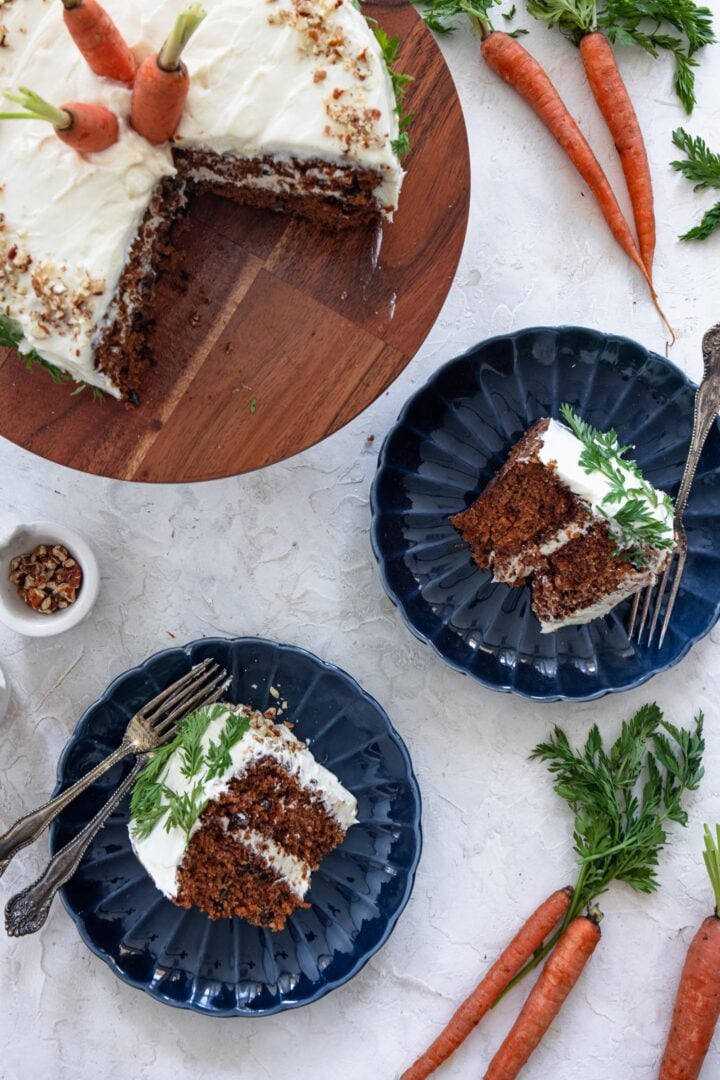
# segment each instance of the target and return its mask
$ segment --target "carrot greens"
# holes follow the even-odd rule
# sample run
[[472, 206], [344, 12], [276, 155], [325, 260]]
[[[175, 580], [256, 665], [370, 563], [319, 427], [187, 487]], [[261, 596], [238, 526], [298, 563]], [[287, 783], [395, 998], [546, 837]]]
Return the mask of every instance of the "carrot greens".
[[[670, 166], [694, 183], [695, 192], [710, 189], [720, 189], [720, 154], [712, 152], [701, 137], [694, 137], [682, 128], [678, 128], [672, 133], [673, 144], [685, 154], [686, 159], [672, 161]], [[681, 236], [680, 240], [703, 240], [708, 238], [720, 224], [720, 201], [707, 210], [699, 223]]]
[[704, 827], [705, 839], [705, 849], [703, 857], [712, 886], [715, 900], [715, 916], [720, 918], [720, 825], [716, 825], [716, 833], [715, 838], [707, 823]]
[[547, 956], [571, 922], [584, 908], [589, 909], [613, 881], [622, 881], [639, 892], [650, 893], [659, 888], [656, 870], [661, 852], [667, 840], [666, 826], [671, 822], [685, 826], [688, 818], [682, 802], [686, 793], [697, 789], [704, 773], [702, 758], [704, 750], [703, 713], [699, 713], [692, 729], [682, 729], [663, 719], [663, 713], [655, 703], [642, 706], [630, 720], [623, 723], [618, 739], [606, 750], [597, 724], [592, 727], [581, 750], [574, 749], [564, 731], [556, 725], [550, 738], [534, 748], [530, 759], [545, 762], [554, 779], [554, 790], [569, 806], [574, 816], [573, 840], [579, 868], [572, 901], [561, 926], [509, 984], [509, 990]]

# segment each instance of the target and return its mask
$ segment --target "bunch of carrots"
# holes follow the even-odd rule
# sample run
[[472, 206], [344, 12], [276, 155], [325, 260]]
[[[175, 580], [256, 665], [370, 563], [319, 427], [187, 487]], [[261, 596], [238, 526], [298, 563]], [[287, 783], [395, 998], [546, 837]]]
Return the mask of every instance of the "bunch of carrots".
[[[687, 824], [683, 803], [685, 792], [696, 790], [703, 775], [703, 717], [700, 713], [692, 730], [681, 729], [664, 720], [658, 707], [652, 703], [641, 708], [623, 727], [617, 741], [606, 751], [598, 727], [593, 727], [582, 750], [575, 751], [563, 731], [556, 727], [550, 739], [536, 747], [531, 757], [545, 762], [554, 778], [555, 791], [569, 804], [574, 820], [574, 845], [579, 863], [576, 884], [556, 891], [537, 908], [427, 1050], [402, 1075], [401, 1080], [424, 1080], [445, 1062], [497, 1002], [544, 961], [544, 966], [509, 1033], [485, 1071], [483, 1080], [516, 1080], [576, 984], [601, 938], [597, 900], [615, 880], [647, 894], [657, 888], [656, 866], [666, 838], [666, 823]], [[693, 1042], [698, 1026], [686, 1008], [676, 1025], [682, 1030], [681, 1056]], [[713, 957], [720, 958], [720, 922], [712, 926]], [[665, 1071], [660, 1080], [696, 1077], [697, 1073]], [[720, 977], [715, 976], [716, 1002], [720, 1008]], [[720, 862], [716, 877], [720, 889]]]
[[[499, 0], [427, 0], [426, 23], [437, 32], [448, 32], [448, 19], [459, 14], [468, 15], [474, 30], [481, 38], [481, 54], [490, 67], [514, 88], [546, 125], [594, 195], [613, 236], [644, 277], [654, 304], [674, 341], [676, 336], [660, 307], [653, 279], [653, 263], [656, 239], [652, 183], [645, 144], [635, 111], [615, 59], [608, 36], [634, 41], [656, 55], [658, 47], [672, 48], [685, 80], [678, 77], [686, 106], [692, 99], [692, 51], [713, 40], [710, 12], [689, 0], [680, 16], [676, 16], [667, 5], [655, 15], [649, 1], [636, 5], [636, 12], [623, 10], [605, 34], [599, 27], [596, 0], [527, 0], [530, 14], [558, 26], [577, 43], [592, 93], [609, 128], [618, 152], [630, 197], [637, 236], [637, 243], [607, 178], [591, 148], [544, 69], [512, 34], [494, 29], [488, 11]], [[679, 19], [689, 42], [687, 55], [683, 52], [680, 40], [668, 35], [641, 33], [637, 25], [647, 16], [658, 21]]]
[[[170, 34], [159, 52], [152, 53], [138, 66], [131, 50], [108, 13], [97, 0], [62, 0], [65, 26], [95, 75], [132, 87], [130, 114], [131, 127], [155, 146], [172, 139], [180, 121], [189, 90], [189, 73], [181, 57], [186, 45], [205, 17], [205, 11], [197, 3], [178, 16]], [[72, 101], [56, 107], [26, 87], [21, 87], [19, 93], [6, 95], [10, 100], [23, 106], [23, 112], [0, 112], [0, 119], [42, 120], [51, 123], [58, 137], [79, 153], [91, 153], [106, 150], [117, 142], [119, 130], [118, 119], [111, 110], [100, 104]]]

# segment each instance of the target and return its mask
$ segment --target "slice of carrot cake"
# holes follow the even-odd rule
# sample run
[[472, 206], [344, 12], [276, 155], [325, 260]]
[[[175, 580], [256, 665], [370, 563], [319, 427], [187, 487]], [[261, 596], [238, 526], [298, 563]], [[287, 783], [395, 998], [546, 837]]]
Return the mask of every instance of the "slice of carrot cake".
[[305, 900], [312, 876], [324, 856], [337, 847], [356, 820], [357, 800], [328, 769], [319, 764], [307, 747], [284, 725], [249, 707], [218, 704], [198, 710], [183, 721], [173, 742], [155, 754], [138, 778], [131, 799], [130, 836], [135, 853], [160, 890], [178, 906], [200, 908], [214, 919], [239, 916], [256, 925], [281, 930], [292, 911], [309, 906]]
[[631, 448], [620, 445], [615, 431], [600, 432], [575, 415], [566, 404], [561, 409], [566, 424], [547, 417], [536, 422], [511, 449], [508, 460], [470, 507], [450, 519], [470, 546], [476, 564], [493, 571], [493, 580], [515, 586], [531, 584], [533, 609], [545, 633], [602, 617], [622, 600], [655, 581], [668, 562], [674, 543], [673, 508], [671, 498], [648, 483], [635, 463], [625, 457]]

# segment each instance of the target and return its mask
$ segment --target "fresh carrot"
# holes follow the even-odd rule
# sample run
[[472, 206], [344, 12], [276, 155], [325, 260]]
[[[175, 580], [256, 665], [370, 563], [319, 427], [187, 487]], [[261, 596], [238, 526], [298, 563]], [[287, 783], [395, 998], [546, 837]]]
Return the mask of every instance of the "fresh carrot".
[[648, 274], [652, 281], [656, 234], [653, 188], [646, 147], [635, 110], [617, 65], [612, 47], [603, 33], [596, 31], [584, 35], [580, 43], [580, 53], [590, 87], [613, 138], [621, 163], [631, 201], [640, 254]]
[[29, 119], [42, 120], [52, 124], [59, 139], [80, 153], [92, 153], [104, 151], [118, 141], [118, 120], [114, 113], [102, 105], [82, 102], [71, 102], [55, 107], [26, 87], [21, 87], [19, 94], [6, 94], [7, 98], [22, 105], [25, 111], [20, 113], [0, 113], [0, 119]]
[[592, 150], [543, 68], [516, 39], [503, 32], [491, 31], [483, 40], [481, 48], [485, 60], [507, 83], [513, 87], [540, 118], [563, 149], [595, 197], [615, 239], [638, 268], [647, 283], [653, 302], [674, 341], [675, 333], [660, 307], [651, 277], [638, 250], [629, 227], [606, 176]]
[[601, 934], [597, 919], [591, 916], [578, 916], [569, 925], [548, 959], [537, 981], [520, 1012], [516, 1021], [488, 1068], [484, 1080], [515, 1080], [544, 1035], [576, 983], [600, 939]]
[[476, 988], [458, 1008], [443, 1031], [415, 1063], [402, 1074], [401, 1080], [424, 1080], [447, 1059], [470, 1034], [482, 1018], [497, 1001], [512, 979], [532, 956], [567, 912], [573, 895], [573, 888], [567, 887], [554, 893], [537, 908], [490, 969]]
[[188, 71], [181, 58], [182, 52], [207, 13], [196, 3], [177, 18], [172, 31], [159, 53], [153, 53], [141, 64], [135, 80], [131, 101], [131, 123], [134, 129], [154, 145], [158, 145], [172, 138], [180, 121], [187, 97], [190, 83]]
[[715, 913], [704, 920], [694, 937], [687, 954], [679, 985], [666, 1047], [660, 1068], [659, 1080], [698, 1080], [720, 1013], [720, 826], [716, 826], [716, 839], [705, 825], [706, 847], [704, 857], [715, 895]]
[[653, 190], [646, 148], [636, 113], [616, 61], [612, 47], [605, 33], [598, 29], [598, 12], [596, 3], [589, 4], [584, 0], [568, 0], [560, 7], [552, 0], [528, 0], [528, 11], [534, 17], [555, 26], [579, 45], [581, 57], [591, 90], [613, 138], [620, 159], [632, 205], [640, 255], [651, 280], [652, 276], [656, 237]]
[[62, 0], [66, 27], [91, 69], [96, 75], [117, 81], [130, 86], [135, 78], [137, 63], [129, 47], [107, 11], [95, 0]]

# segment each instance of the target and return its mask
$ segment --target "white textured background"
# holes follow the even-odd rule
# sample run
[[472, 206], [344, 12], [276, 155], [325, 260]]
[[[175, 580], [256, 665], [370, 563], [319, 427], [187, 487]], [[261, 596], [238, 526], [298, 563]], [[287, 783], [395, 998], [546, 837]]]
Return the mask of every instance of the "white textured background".
[[[385, 396], [347, 428], [305, 455], [255, 475], [197, 486], [155, 487], [110, 482], [57, 468], [0, 440], [0, 511], [5, 518], [66, 520], [82, 529], [101, 557], [102, 591], [94, 614], [83, 626], [48, 642], [28, 640], [0, 628], [0, 654], [14, 693], [0, 742], [0, 822], [44, 800], [53, 785], [56, 759], [79, 715], [113, 677], [160, 648], [205, 634], [261, 634], [302, 645], [349, 670], [386, 707], [411, 751], [424, 798], [425, 847], [412, 900], [388, 944], [350, 984], [308, 1008], [269, 1019], [216, 1021], [162, 1007], [117, 980], [81, 943], [59, 902], [41, 935], [16, 942], [0, 940], [0, 1077], [93, 1080], [202, 1080], [312, 1077], [316, 1080], [393, 1080], [440, 1027], [527, 913], [549, 892], [573, 877], [569, 815], [556, 799], [542, 767], [526, 762], [528, 751], [557, 719], [579, 738], [596, 719], [609, 737], [638, 704], [655, 697], [674, 721], [686, 724], [701, 705], [708, 717], [707, 778], [691, 805], [688, 832], [675, 829], [661, 869], [662, 890], [646, 899], [618, 886], [604, 899], [603, 941], [575, 992], [525, 1072], [529, 1080], [649, 1080], [654, 1077], [681, 962], [694, 929], [710, 908], [710, 893], [700, 858], [702, 821], [720, 819], [720, 629], [699, 645], [680, 666], [639, 691], [585, 705], [537, 705], [485, 690], [448, 669], [406, 631], [381, 588], [370, 550], [368, 493], [380, 443], [406, 398], [439, 364], [486, 336], [527, 325], [573, 322], [627, 334], [662, 352], [665, 338], [639, 276], [614, 244], [592, 200], [541, 125], [479, 60], [477, 43], [464, 28], [443, 44], [465, 107], [473, 162], [472, 210], [464, 257], [445, 309], [420, 354]], [[694, 248], [675, 241], [711, 201], [670, 170], [670, 131], [685, 119], [671, 90], [671, 63], [622, 50], [619, 56], [645, 130], [655, 179], [658, 226], [657, 286], [680, 336], [671, 358], [697, 377], [701, 332], [720, 317], [720, 235]], [[576, 52], [561, 37], [535, 24], [525, 41], [546, 65], [615, 182], [622, 176], [610, 141], [583, 79]], [[455, 1056], [442, 1075], [461, 1080], [479, 1077], [519, 1007], [522, 991], [507, 999]], [[687, 125], [720, 148], [720, 46], [704, 52], [699, 80], [700, 106]], [[46, 853], [42, 842], [16, 860], [2, 880], [2, 901], [41, 867]], [[720, 1040], [716, 1040], [702, 1080], [720, 1076]]]

